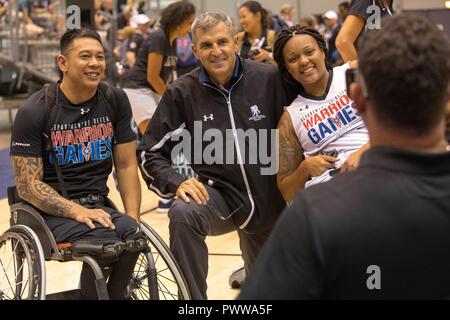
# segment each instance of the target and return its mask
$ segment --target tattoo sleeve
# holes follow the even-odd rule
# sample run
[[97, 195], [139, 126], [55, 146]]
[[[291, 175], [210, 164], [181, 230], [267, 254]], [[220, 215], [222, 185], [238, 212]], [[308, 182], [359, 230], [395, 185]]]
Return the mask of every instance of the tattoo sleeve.
[[59, 195], [54, 189], [42, 181], [43, 179], [43, 162], [41, 157], [12, 156], [12, 164], [17, 190], [21, 198], [50, 215], [65, 217], [70, 217], [69, 212], [75, 204]]
[[280, 145], [279, 150], [279, 162], [280, 162], [278, 174], [278, 178], [283, 178], [289, 175], [294, 172], [303, 160], [303, 151], [294, 130], [289, 114], [286, 112], [284, 112], [281, 118], [278, 126], [279, 132]]

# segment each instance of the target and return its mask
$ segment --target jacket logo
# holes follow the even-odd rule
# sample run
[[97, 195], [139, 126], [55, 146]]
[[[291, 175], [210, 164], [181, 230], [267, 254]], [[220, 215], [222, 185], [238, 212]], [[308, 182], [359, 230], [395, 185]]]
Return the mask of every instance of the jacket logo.
[[82, 108], [80, 109], [81, 115], [87, 114], [90, 110], [90, 108]]
[[214, 120], [214, 116], [213, 114], [209, 114], [209, 116], [207, 115], [203, 115], [203, 121], [205, 121], [205, 122], [209, 120]]
[[254, 121], [258, 121], [262, 119], [266, 118], [266, 116], [262, 114], [257, 105], [252, 105], [254, 106], [250, 107], [250, 111], [252, 112], [252, 116], [248, 119]]

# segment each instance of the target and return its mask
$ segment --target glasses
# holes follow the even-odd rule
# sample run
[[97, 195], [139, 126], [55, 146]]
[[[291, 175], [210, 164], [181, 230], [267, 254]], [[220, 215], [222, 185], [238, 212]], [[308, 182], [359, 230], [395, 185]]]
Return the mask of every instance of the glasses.
[[352, 83], [358, 83], [361, 87], [363, 94], [365, 98], [368, 98], [368, 94], [366, 86], [364, 79], [362, 75], [357, 68], [351, 68], [347, 70], [345, 74], [346, 82], [347, 95], [352, 99], [350, 91], [350, 87]]

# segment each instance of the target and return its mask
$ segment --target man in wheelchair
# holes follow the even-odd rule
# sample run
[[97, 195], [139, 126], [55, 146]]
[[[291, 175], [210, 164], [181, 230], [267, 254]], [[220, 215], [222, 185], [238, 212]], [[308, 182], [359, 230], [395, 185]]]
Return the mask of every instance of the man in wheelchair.
[[[11, 147], [11, 158], [17, 190], [20, 198], [35, 207], [42, 215], [57, 243], [78, 243], [80, 249], [86, 244], [120, 241], [124, 243], [139, 236], [139, 216], [141, 197], [135, 154], [136, 135], [132, 128], [132, 115], [129, 102], [123, 90], [104, 85], [105, 56], [99, 35], [94, 31], [86, 29], [76, 29], [65, 32], [60, 41], [61, 51], [57, 58], [58, 65], [62, 73], [62, 79], [56, 84], [51, 84], [32, 95], [18, 111], [12, 130]], [[124, 250], [117, 258], [99, 262], [108, 280], [107, 287], [110, 299], [126, 299], [126, 289], [139, 253], [135, 250]], [[112, 170], [113, 160], [117, 175], [120, 192], [126, 215], [106, 205], [108, 192], [107, 179]], [[82, 296], [87, 299], [97, 299], [93, 270], [83, 262], [80, 284]]]

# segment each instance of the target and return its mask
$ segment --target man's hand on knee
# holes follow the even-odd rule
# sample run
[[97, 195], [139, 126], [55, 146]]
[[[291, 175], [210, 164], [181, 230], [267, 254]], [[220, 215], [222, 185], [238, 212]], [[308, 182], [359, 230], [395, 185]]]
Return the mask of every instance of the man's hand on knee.
[[209, 200], [209, 196], [207, 191], [203, 184], [195, 178], [190, 178], [179, 185], [179, 186], [176, 192], [177, 196], [182, 199], [186, 202], [190, 202], [188, 195], [192, 197], [199, 205], [202, 204], [206, 205], [207, 201]]
[[94, 221], [99, 223], [106, 228], [116, 229], [114, 224], [113, 224], [111, 216], [102, 209], [89, 209], [82, 206], [76, 206], [71, 209], [71, 217], [75, 220], [81, 223], [85, 223], [89, 228], [93, 229], [95, 228]]

